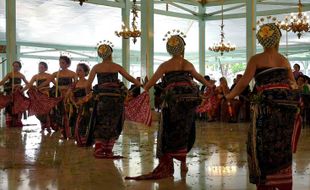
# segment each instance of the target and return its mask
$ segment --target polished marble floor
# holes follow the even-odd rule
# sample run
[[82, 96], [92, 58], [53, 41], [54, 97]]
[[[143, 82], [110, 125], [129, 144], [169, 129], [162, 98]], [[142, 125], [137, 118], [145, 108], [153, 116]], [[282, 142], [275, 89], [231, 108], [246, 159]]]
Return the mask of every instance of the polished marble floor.
[[[134, 190], [172, 189], [183, 190], [187, 189], [200, 190], [218, 190], [222, 189], [229, 190], [250, 190], [255, 189], [254, 185], [249, 183], [246, 156], [245, 140], [248, 123], [236, 123], [238, 124], [197, 122], [197, 137], [194, 147], [188, 156], [189, 171], [185, 179], [180, 177], [179, 163], [175, 160], [175, 177], [154, 181], [125, 181], [124, 177], [150, 172], [158, 163], [154, 156], [156, 148], [156, 128], [158, 124], [155, 120], [150, 128], [126, 121], [124, 130], [114, 148], [115, 153], [126, 157], [120, 160], [99, 160], [92, 157], [93, 149], [76, 147], [74, 141], [60, 141], [58, 133], [41, 133], [39, 125], [26, 126], [20, 129], [0, 127], [0, 190], [28, 189], [35, 190], [51, 190], [55, 189], [68, 190], [94, 190], [98, 189], [119, 190], [125, 189]], [[294, 190], [310, 190], [310, 128], [305, 128], [302, 132], [297, 153], [294, 156]], [[33, 116], [23, 123], [34, 124], [39, 124]]]

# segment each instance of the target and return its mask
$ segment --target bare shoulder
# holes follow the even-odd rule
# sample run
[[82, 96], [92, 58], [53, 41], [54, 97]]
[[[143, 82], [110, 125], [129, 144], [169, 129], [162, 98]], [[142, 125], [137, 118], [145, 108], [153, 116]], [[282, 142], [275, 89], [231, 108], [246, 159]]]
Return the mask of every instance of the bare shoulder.
[[254, 55], [250, 58], [250, 62], [252, 60], [256, 61], [254, 60], [260, 59], [265, 56], [264, 55], [263, 53], [258, 53]]
[[287, 58], [283, 55], [279, 53], [279, 55], [278, 53], [280, 60], [281, 58], [281, 61], [285, 62], [289, 62]]
[[52, 76], [58, 76], [56, 75], [60, 72], [59, 71], [55, 71], [57, 72], [52, 73]]
[[70, 74], [72, 75], [76, 75], [76, 72], [75, 72], [71, 70], [69, 70]]
[[39, 77], [39, 74], [34, 74], [36, 75], [33, 75], [32, 79], [35, 79]]
[[184, 69], [187, 70], [191, 70], [195, 69], [194, 65], [189, 61], [185, 59], [184, 60], [183, 64], [184, 62]]
[[157, 67], [157, 71], [164, 72], [168, 71], [167, 70], [167, 67], [169, 67], [170, 61], [168, 61], [170, 60], [166, 61], [160, 64], [158, 68]]
[[19, 73], [20, 78], [25, 78], [25, 76], [21, 73], [19, 71], [18, 75]]
[[51, 77], [52, 75], [53, 74], [47, 73], [45, 73], [46, 76]]
[[289, 61], [285, 56], [279, 53], [279, 57], [281, 64], [288, 68], [291, 68]]
[[166, 61], [160, 64], [159, 67], [160, 68], [162, 68], [166, 66], [170, 63], [169, 59], [168, 61]]
[[264, 54], [263, 53], [259, 53], [254, 55], [249, 59], [248, 64], [250, 66], [256, 65], [256, 63], [263, 62], [260, 60], [264, 59]]
[[189, 61], [186, 59], [184, 59], [184, 63], [189, 65], [192, 66], [194, 65]]
[[113, 62], [111, 63], [110, 63], [112, 67], [120, 69], [123, 68], [121, 65]]

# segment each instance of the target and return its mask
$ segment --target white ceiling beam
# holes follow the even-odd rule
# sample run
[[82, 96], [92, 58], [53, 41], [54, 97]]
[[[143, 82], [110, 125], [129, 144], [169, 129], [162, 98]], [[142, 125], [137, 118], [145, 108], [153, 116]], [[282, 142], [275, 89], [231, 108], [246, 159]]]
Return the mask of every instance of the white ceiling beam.
[[[298, 8], [297, 7], [295, 8], [282, 9], [278, 9], [263, 11], [259, 11], [257, 12], [257, 16], [275, 15], [282, 14], [289, 14], [293, 12], [298, 12]], [[232, 19], [241, 18], [245, 18], [246, 14], [244, 13], [238, 13], [236, 14], [228, 14], [224, 15], [224, 19]], [[206, 15], [206, 20], [221, 20], [221, 16], [210, 16]], [[310, 4], [309, 6], [307, 5], [308, 6], [303, 6], [303, 11], [310, 11]]]
[[54, 49], [48, 49], [46, 50], [38, 50], [34, 51], [20, 52], [20, 55], [24, 55], [38, 53], [50, 52], [54, 52], [58, 50]]
[[221, 6], [222, 4], [227, 5], [232, 4], [245, 3], [245, 0], [224, 0], [226, 1], [221, 2], [223, 1], [211, 2], [204, 4], [205, 7], [217, 6]]
[[161, 10], [155, 9], [154, 8], [154, 13], [157, 14], [168, 16], [174, 17], [187, 19], [196, 20], [198, 19], [198, 16], [197, 16], [186, 14], [174, 12]]
[[[196, 20], [198, 19], [198, 15], [196, 16], [197, 15], [187, 14], [181, 13], [170, 11], [162, 10], [158, 9], [154, 9], [154, 13], [157, 14], [168, 16], [174, 17], [187, 19]], [[140, 5], [139, 7], [138, 5], [137, 8], [140, 12], [141, 8]]]
[[[298, 6], [298, 2], [291, 3], [283, 2], [259, 2], [256, 4], [271, 5], [286, 6]], [[310, 4], [310, 3], [302, 3], [302, 5], [309, 6]]]
[[65, 51], [69, 53], [78, 55], [88, 58], [90, 58], [93, 57], [87, 54], [74, 51], [70, 50], [58, 49], [60, 51]]
[[198, 1], [194, 0], [174, 0], [174, 2], [186, 4], [191, 5], [197, 6], [201, 6], [201, 5]]
[[125, 8], [125, 3], [124, 5], [123, 1], [116, 2], [116, 1], [99, 0], [98, 0], [89, 0], [83, 3], [89, 3], [94, 4], [107, 6], [111, 7], [124, 8]]
[[[154, 4], [159, 4], [172, 2], [176, 3], [180, 3], [188, 5], [197, 6], [202, 6], [200, 3], [194, 0], [160, 0], [156, 1], [154, 0]], [[137, 3], [138, 5], [138, 2]]]
[[192, 14], [193, 15], [198, 15], [198, 13], [187, 8], [182, 6], [175, 3], [168, 3], [171, 5], [175, 7], [183, 10]]
[[222, 13], [223, 12], [225, 12], [237, 9], [245, 6], [245, 4], [241, 4], [243, 5], [239, 5], [232, 7], [223, 9], [223, 11], [221, 10], [216, 11], [209, 13], [206, 14], [209, 16], [210, 16]]

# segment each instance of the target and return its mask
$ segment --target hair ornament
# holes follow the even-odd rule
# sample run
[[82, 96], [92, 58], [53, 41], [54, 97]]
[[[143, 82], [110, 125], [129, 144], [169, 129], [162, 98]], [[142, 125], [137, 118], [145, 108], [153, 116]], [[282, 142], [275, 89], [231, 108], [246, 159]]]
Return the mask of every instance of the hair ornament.
[[59, 54], [60, 52], [60, 56], [65, 56], [71, 59], [72, 57], [70, 53], [65, 51], [60, 51]]
[[163, 41], [169, 40], [171, 37], [177, 35], [183, 38], [186, 38], [186, 35], [178, 29], [173, 29], [172, 31], [168, 31], [165, 35], [163, 39]]
[[97, 47], [96, 47], [99, 58], [100, 56], [103, 59], [105, 59], [111, 55], [113, 51], [113, 46], [112, 42], [105, 40], [103, 41], [99, 41], [99, 43], [97, 43]]
[[173, 29], [172, 31], [168, 31], [165, 35], [165, 38], [162, 40], [166, 41], [167, 39], [166, 48], [168, 53], [172, 55], [178, 55], [183, 53], [184, 51], [184, 47], [186, 44], [184, 40], [184, 39], [186, 36], [184, 33], [179, 30]]
[[[257, 21], [257, 25], [260, 27], [256, 35], [257, 38], [259, 43], [264, 47], [267, 48], [273, 47], [277, 44], [278, 44], [282, 35], [279, 26], [279, 22], [276, 17], [268, 16], [266, 18], [262, 18]], [[267, 20], [267, 23], [264, 22]]]

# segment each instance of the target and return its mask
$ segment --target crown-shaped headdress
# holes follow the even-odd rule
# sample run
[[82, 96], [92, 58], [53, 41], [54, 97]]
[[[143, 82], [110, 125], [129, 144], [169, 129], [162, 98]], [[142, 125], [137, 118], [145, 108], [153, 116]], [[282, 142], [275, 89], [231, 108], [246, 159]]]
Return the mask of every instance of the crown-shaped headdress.
[[180, 54], [184, 51], [184, 47], [186, 44], [184, 40], [184, 39], [186, 36], [184, 33], [179, 30], [173, 29], [172, 31], [168, 31], [163, 39], [165, 41], [167, 40], [166, 46], [168, 53], [172, 55], [176, 55]]
[[264, 23], [266, 20], [265, 18], [261, 18], [261, 19], [257, 21], [257, 25], [260, 27], [256, 35], [257, 38], [259, 43], [265, 48], [269, 48], [273, 47], [277, 44], [278, 44], [282, 35], [280, 30], [278, 26], [279, 26], [279, 22], [276, 17], [267, 16], [266, 19], [267, 17], [267, 23]]
[[112, 42], [105, 40], [103, 41], [99, 41], [99, 43], [97, 43], [97, 47], [96, 47], [99, 58], [100, 56], [103, 60], [105, 59], [111, 55], [113, 51], [113, 47], [112, 49], [113, 45]]
[[72, 57], [70, 53], [65, 51], [60, 51], [59, 54], [60, 52], [60, 56], [65, 56], [71, 59]]

